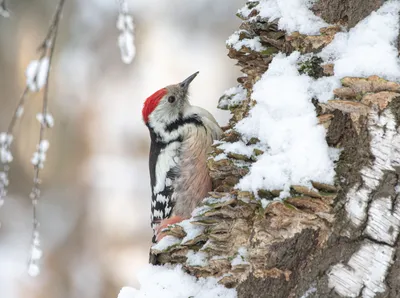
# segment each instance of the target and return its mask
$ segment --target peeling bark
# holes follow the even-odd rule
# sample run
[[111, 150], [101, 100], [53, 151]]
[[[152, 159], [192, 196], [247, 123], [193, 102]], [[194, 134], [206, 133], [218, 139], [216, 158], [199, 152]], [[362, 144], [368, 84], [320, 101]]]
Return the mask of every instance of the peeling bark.
[[[400, 229], [400, 129], [400, 85], [375, 76], [365, 78], [346, 77], [342, 79], [342, 86], [334, 91], [335, 99], [323, 104], [314, 101], [319, 122], [326, 128], [326, 140], [329, 146], [342, 149], [336, 168], [336, 180], [334, 186], [313, 182], [314, 189], [293, 185], [290, 190], [290, 196], [282, 202], [268, 201], [279, 195], [280, 190], [260, 190], [255, 194], [234, 189], [237, 182], [248, 172], [255, 158], [234, 154], [219, 159], [222, 149], [215, 148], [208, 162], [214, 190], [194, 215], [192, 223], [200, 232], [188, 240], [187, 230], [179, 226], [169, 227], [166, 234], [177, 238], [173, 245], [164, 249], [151, 251], [152, 262], [157, 264], [180, 263], [190, 273], [199, 277], [214, 276], [220, 278], [220, 283], [237, 289], [239, 297], [247, 298], [354, 297], [400, 297], [400, 269], [398, 237]], [[254, 84], [268, 68], [273, 53], [299, 51], [303, 53], [316, 53], [333, 40], [333, 36], [341, 29], [336, 22], [346, 21], [350, 27], [382, 5], [382, 0], [338, 0], [330, 1], [320, 0], [314, 7], [332, 26], [322, 29], [320, 36], [308, 36], [296, 33], [289, 35], [277, 29], [277, 21], [269, 22], [260, 18], [255, 21], [250, 21], [242, 16], [242, 38], [259, 37], [262, 45], [269, 50], [257, 52], [245, 47], [239, 49], [229, 48], [229, 57], [236, 59], [244, 75], [237, 80], [247, 91], [247, 99], [231, 109], [232, 117], [222, 139], [232, 143], [242, 139], [240, 134], [234, 129], [234, 125], [246, 116], [254, 103], [250, 96]], [[317, 77], [333, 75], [332, 65], [320, 65], [320, 61], [313, 59], [300, 67], [302, 72]], [[201, 253], [204, 264], [194, 264], [188, 259], [196, 253]], [[247, 145], [259, 143], [258, 139], [251, 139]], [[249, 17], [255, 17], [257, 12], [253, 11]]]

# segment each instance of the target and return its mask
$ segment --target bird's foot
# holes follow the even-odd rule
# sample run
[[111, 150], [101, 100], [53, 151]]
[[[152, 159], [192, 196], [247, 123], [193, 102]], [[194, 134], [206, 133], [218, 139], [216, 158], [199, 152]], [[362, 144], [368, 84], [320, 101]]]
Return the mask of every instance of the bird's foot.
[[169, 218], [168, 218], [161, 221], [159, 225], [157, 226], [155, 230], [156, 234], [156, 241], [158, 242], [163, 238], [166, 236], [162, 231], [163, 229], [167, 228], [167, 226], [178, 223], [184, 220], [184, 218], [179, 216], [174, 216]]

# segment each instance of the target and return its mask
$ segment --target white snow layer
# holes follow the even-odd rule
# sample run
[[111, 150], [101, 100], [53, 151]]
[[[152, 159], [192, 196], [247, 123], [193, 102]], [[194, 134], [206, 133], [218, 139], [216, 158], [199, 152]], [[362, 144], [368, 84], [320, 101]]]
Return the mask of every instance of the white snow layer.
[[248, 252], [246, 248], [245, 247], [241, 247], [238, 249], [238, 253], [236, 256], [231, 262], [232, 267], [239, 265], [250, 264], [247, 260], [248, 258]]
[[207, 298], [211, 297], [220, 298], [236, 298], [237, 296], [236, 290], [232, 289], [228, 289], [223, 286], [218, 284], [216, 278], [202, 278], [198, 279], [184, 272], [180, 266], [173, 267], [165, 266], [156, 266], [148, 265], [138, 275], [138, 279], [141, 286], [139, 290], [132, 288], [124, 287], [117, 298], [155, 298], [159, 297], [168, 298], [186, 298], [190, 297], [197, 298]]
[[177, 238], [173, 236], [168, 235], [164, 237], [158, 242], [158, 243], [152, 246], [152, 249], [162, 251], [160, 250], [165, 250], [182, 242]]
[[235, 128], [248, 139], [256, 137], [268, 148], [262, 156], [253, 164], [249, 174], [240, 181], [237, 187], [243, 190], [256, 191], [260, 189], [288, 189], [290, 185], [310, 185], [310, 180], [326, 183], [332, 183], [334, 175], [334, 166], [329, 153], [329, 149], [325, 139], [325, 129], [318, 122], [314, 107], [311, 102], [313, 94], [310, 87], [313, 81], [310, 77], [298, 73], [296, 65], [300, 54], [296, 52], [287, 57], [282, 54], [277, 54], [271, 63], [267, 71], [253, 87], [252, 99], [256, 100], [257, 104], [251, 110], [249, 116], [238, 123]]
[[208, 254], [202, 251], [200, 251], [196, 252], [192, 250], [189, 250], [186, 255], [187, 259], [186, 264], [190, 266], [198, 266], [202, 267], [207, 265], [208, 263], [207, 258]]
[[239, 30], [234, 33], [230, 36], [226, 42], [227, 45], [232, 47], [236, 50], [239, 51], [242, 47], [246, 47], [254, 51], [258, 52], [263, 50], [266, 48], [261, 44], [260, 37], [258, 37], [258, 36], [251, 39], [245, 38], [241, 40], [240, 39], [240, 33], [244, 31], [245, 30]]
[[278, 26], [279, 29], [284, 30], [290, 33], [297, 31], [303, 34], [307, 34], [311, 35], [318, 34], [320, 29], [329, 25], [319, 17], [314, 14], [310, 9], [310, 8], [315, 1], [305, 0], [261, 0], [258, 5], [250, 9], [246, 6], [238, 12], [247, 17], [253, 9], [259, 10], [259, 16], [266, 18], [270, 21], [277, 19], [279, 19]]
[[320, 103], [324, 103], [328, 101], [329, 100], [333, 99], [334, 96], [333, 91], [336, 89], [341, 87], [341, 83], [339, 78], [332, 76], [328, 77], [323, 77], [319, 78], [316, 80], [314, 80], [310, 86], [310, 91], [312, 95], [313, 93], [313, 97], [317, 98]]
[[240, 85], [236, 86], [238, 87], [233, 87], [225, 91], [221, 98], [219, 102], [218, 107], [222, 109], [225, 108], [233, 107], [239, 105], [242, 101], [246, 99], [246, 89], [245, 89]]
[[180, 226], [185, 230], [186, 235], [182, 240], [182, 244], [186, 243], [186, 242], [194, 239], [200, 235], [204, 232], [204, 226], [194, 225], [190, 222], [193, 220], [185, 220], [178, 224]]
[[224, 150], [225, 153], [232, 153], [244, 155], [248, 157], [249, 157], [252, 155], [254, 147], [256, 146], [248, 145], [247, 145], [241, 141], [236, 141], [238, 142], [230, 143], [227, 142], [219, 144], [218, 148]]
[[343, 32], [337, 33], [333, 41], [320, 54], [325, 61], [330, 63], [334, 63], [334, 70], [335, 76], [341, 78], [346, 76], [361, 77], [367, 77], [373, 75], [377, 75], [390, 80], [400, 81], [400, 66], [398, 58], [398, 53], [396, 45], [399, 28], [399, 21], [400, 1], [388, 1], [378, 10], [360, 22], [348, 32]]

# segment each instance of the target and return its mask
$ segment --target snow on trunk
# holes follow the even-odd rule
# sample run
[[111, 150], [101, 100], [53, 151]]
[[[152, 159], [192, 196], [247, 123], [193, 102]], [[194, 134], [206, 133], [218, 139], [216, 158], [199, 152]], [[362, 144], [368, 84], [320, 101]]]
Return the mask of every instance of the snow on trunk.
[[207, 298], [211, 297], [230, 298], [236, 298], [237, 296], [235, 289], [228, 289], [218, 284], [216, 278], [198, 279], [189, 275], [182, 270], [181, 266], [177, 266], [173, 268], [169, 266], [152, 266], [150, 265], [141, 271], [139, 277], [139, 281], [142, 287], [138, 290], [133, 288], [126, 287], [122, 289], [118, 297], [119, 298], [140, 298], [151, 297], [176, 298], [180, 297]]

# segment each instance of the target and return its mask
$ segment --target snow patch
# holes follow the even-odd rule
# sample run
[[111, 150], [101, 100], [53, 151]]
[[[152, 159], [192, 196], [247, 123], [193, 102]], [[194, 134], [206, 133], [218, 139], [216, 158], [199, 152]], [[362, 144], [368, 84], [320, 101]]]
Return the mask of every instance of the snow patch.
[[254, 51], [260, 52], [261, 51], [265, 49], [265, 47], [261, 45], [260, 38], [258, 36], [251, 39], [245, 38], [244, 37], [241, 41], [240, 38], [240, 33], [245, 32], [244, 30], [239, 30], [234, 33], [230, 36], [226, 42], [227, 45], [233, 48], [238, 51], [242, 49], [242, 47], [246, 47]]
[[253, 9], [255, 9], [259, 12], [259, 17], [266, 18], [271, 22], [279, 18], [278, 24], [278, 28], [286, 31], [290, 33], [297, 31], [303, 34], [314, 35], [318, 35], [321, 28], [328, 26], [329, 25], [319, 17], [314, 14], [310, 9], [315, 1], [305, 0], [261, 0], [257, 6], [252, 5], [253, 0], [249, 3], [251, 8], [247, 5], [237, 12], [247, 18]]
[[186, 255], [187, 259], [186, 264], [190, 266], [198, 266], [202, 267], [207, 265], [208, 263], [207, 258], [208, 256], [206, 252], [200, 251], [196, 252], [190, 249]]
[[230, 200], [232, 198], [228, 195], [225, 196], [221, 198], [208, 197], [203, 200], [203, 203], [209, 205], [220, 203], [222, 203]]
[[387, 1], [381, 8], [360, 22], [353, 28], [348, 33], [344, 32], [336, 33], [334, 40], [319, 54], [327, 63], [334, 63], [334, 72], [336, 77], [341, 78], [346, 76], [361, 77], [367, 77], [373, 75], [377, 75], [386, 79], [400, 81], [400, 64], [398, 59], [397, 40], [399, 29], [399, 21], [400, 1]]
[[118, 296], [118, 298], [134, 298], [137, 292], [137, 290], [130, 287], [123, 287], [120, 292]]
[[163, 238], [156, 244], [152, 246], [152, 250], [162, 251], [167, 249], [180, 243], [181, 242], [180, 239], [177, 238], [173, 236], [168, 235]]
[[[303, 185], [310, 186], [310, 180], [325, 183], [333, 183], [334, 167], [325, 138], [325, 129], [319, 124], [311, 100], [312, 96], [310, 90], [313, 80], [305, 75], [300, 75], [296, 67], [300, 54], [296, 52], [287, 57], [282, 54], [277, 54], [271, 63], [268, 70], [254, 86], [251, 98], [258, 102], [251, 110], [248, 117], [239, 122], [236, 126], [237, 131], [248, 141], [253, 137], [258, 138], [267, 149], [252, 166], [248, 175], [242, 178], [236, 187], [242, 190], [256, 192], [260, 189], [272, 190], [277, 189], [287, 189], [292, 185]], [[241, 154], [250, 154], [244, 150]]]
[[202, 206], [195, 208], [192, 213], [191, 216], [194, 217], [201, 216], [205, 213], [211, 210], [212, 208], [208, 206]]
[[182, 227], [183, 227], [184, 231], [185, 231], [186, 235], [182, 240], [182, 244], [194, 239], [200, 235], [204, 232], [204, 226], [194, 225], [190, 222], [193, 220], [185, 220], [177, 224]]
[[271, 202], [271, 200], [263, 199], [261, 199], [261, 204], [263, 209], [265, 209]]
[[319, 102], [324, 103], [334, 98], [334, 96], [333, 91], [341, 86], [340, 80], [335, 77], [331, 76], [329, 77], [322, 77], [318, 79], [313, 81], [310, 85], [309, 91], [311, 96], [317, 99], [318, 99]]
[[232, 153], [244, 155], [247, 157], [251, 157], [253, 150], [255, 146], [253, 145], [247, 145], [241, 141], [239, 141], [232, 143], [224, 142], [218, 146], [218, 148], [223, 150], [226, 153]]
[[181, 297], [206, 298], [212, 297], [229, 298], [236, 298], [237, 296], [236, 290], [232, 289], [228, 289], [218, 283], [216, 278], [202, 278], [198, 279], [184, 272], [181, 266], [172, 267], [166, 266], [157, 266], [147, 265], [138, 275], [138, 279], [141, 287], [138, 289], [124, 287], [117, 298], [145, 298], [152, 297], [175, 298]]
[[213, 158], [215, 162], [225, 159], [227, 159], [227, 155], [224, 153], [220, 153], [222, 154], [219, 154], [215, 157]]
[[242, 101], [246, 99], [246, 90], [240, 85], [236, 86], [238, 87], [233, 87], [225, 91], [223, 95], [221, 97], [219, 101], [218, 108], [222, 109], [226, 109], [232, 107], [238, 106]]
[[245, 247], [241, 247], [238, 249], [238, 253], [236, 257], [232, 260], [231, 265], [233, 266], [249, 264], [248, 260], [247, 262], [248, 256], [248, 252], [246, 248]]

